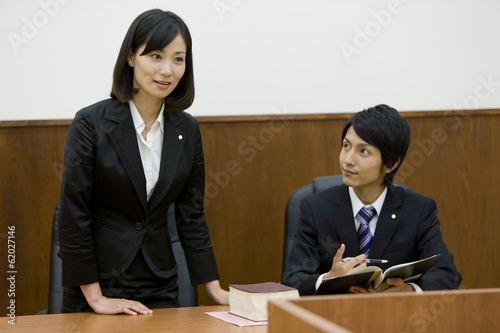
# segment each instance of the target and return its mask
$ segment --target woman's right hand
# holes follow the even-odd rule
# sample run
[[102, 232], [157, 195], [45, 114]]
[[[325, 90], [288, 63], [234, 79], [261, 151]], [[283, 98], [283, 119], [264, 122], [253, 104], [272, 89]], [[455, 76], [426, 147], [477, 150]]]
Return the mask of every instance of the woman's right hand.
[[154, 312], [141, 303], [137, 301], [133, 301], [121, 298], [108, 298], [101, 295], [101, 296], [89, 303], [89, 304], [96, 313], [101, 314], [117, 314], [124, 313], [130, 315], [145, 314], [149, 314]]
[[88, 303], [95, 313], [102, 314], [118, 314], [123, 313], [131, 315], [144, 314], [149, 314], [153, 312], [151, 310], [140, 302], [119, 298], [109, 298], [102, 295], [102, 292], [98, 282], [80, 286], [83, 293]]

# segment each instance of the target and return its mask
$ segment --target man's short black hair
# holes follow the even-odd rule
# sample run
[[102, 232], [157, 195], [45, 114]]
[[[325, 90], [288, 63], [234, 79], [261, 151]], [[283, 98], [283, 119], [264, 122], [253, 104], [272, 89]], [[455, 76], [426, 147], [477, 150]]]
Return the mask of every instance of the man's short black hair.
[[380, 150], [383, 164], [387, 167], [392, 167], [399, 159], [401, 163], [391, 172], [386, 174], [385, 179], [385, 185], [391, 184], [393, 180], [394, 176], [401, 165], [406, 155], [410, 142], [410, 130], [409, 125], [406, 119], [400, 116], [397, 110], [384, 104], [382, 104], [366, 109], [353, 115], [346, 124], [342, 132], [342, 143], [349, 128], [352, 126], [357, 135], [366, 142]]

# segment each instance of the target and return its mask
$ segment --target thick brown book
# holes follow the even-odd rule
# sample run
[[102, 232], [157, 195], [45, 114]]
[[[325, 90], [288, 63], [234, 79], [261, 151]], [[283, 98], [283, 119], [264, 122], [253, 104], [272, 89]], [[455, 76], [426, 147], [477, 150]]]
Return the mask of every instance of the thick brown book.
[[284, 299], [290, 299], [299, 298], [298, 290], [275, 282], [267, 282], [263, 283], [240, 285], [229, 285], [230, 294], [229, 295], [230, 313], [255, 321], [267, 321], [267, 303], [269, 300]]
[[385, 281], [387, 278], [392, 277], [402, 278], [406, 282], [419, 278], [423, 274], [430, 268], [440, 255], [439, 254], [424, 259], [412, 262], [396, 265], [389, 268], [384, 272], [378, 266], [369, 266], [361, 269], [351, 274], [336, 277], [328, 279], [324, 279], [316, 292], [317, 295], [326, 294], [332, 294], [347, 293], [350, 286], [361, 286], [366, 287], [373, 281], [374, 290], [381, 291], [389, 287]]

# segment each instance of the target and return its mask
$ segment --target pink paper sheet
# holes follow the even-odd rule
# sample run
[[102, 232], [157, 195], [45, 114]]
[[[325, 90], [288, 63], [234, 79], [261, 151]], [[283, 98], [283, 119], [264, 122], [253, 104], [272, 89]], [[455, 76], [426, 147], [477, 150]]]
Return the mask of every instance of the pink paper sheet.
[[208, 315], [218, 319], [232, 324], [238, 326], [242, 327], [245, 326], [255, 326], [266, 325], [269, 323], [266, 321], [254, 321], [235, 315], [232, 314], [226, 311], [222, 312], [206, 312], [204, 313]]

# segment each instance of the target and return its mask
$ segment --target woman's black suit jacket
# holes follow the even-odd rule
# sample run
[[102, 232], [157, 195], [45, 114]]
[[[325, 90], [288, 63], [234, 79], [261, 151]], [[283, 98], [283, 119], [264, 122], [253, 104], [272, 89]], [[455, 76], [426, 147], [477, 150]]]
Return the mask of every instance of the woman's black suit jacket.
[[116, 276], [127, 269], [138, 252], [142, 251], [145, 259], [152, 271], [160, 277], [168, 278], [176, 274], [176, 265], [167, 226], [167, 211], [170, 204], [175, 203], [175, 213], [179, 236], [184, 250], [193, 285], [219, 279], [218, 272], [203, 211], [204, 175], [204, 159], [201, 138], [197, 121], [185, 112], [164, 113], [164, 137], [158, 182], [148, 202], [146, 192], [146, 182], [138, 146], [136, 133], [128, 104], [114, 99], [107, 99], [83, 109], [77, 113], [69, 129], [64, 150], [63, 180], [60, 201], [59, 233], [63, 268], [63, 286], [74, 286], [91, 283]]

